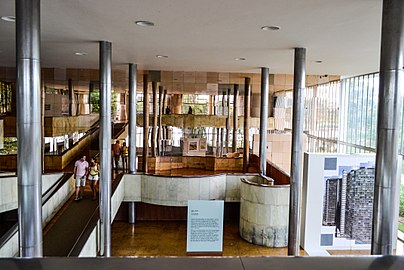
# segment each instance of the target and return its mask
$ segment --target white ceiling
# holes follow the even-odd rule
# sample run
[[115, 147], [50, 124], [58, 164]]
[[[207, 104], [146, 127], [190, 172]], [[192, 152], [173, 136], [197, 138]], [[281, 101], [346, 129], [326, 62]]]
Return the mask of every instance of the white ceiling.
[[[269, 67], [271, 73], [293, 73], [293, 47], [307, 47], [307, 74], [329, 74], [350, 75], [361, 74], [378, 71], [379, 59], [382, 0], [198, 0], [41, 0], [42, 57], [41, 62], [43, 67], [74, 68], [98, 68], [98, 41], [107, 40], [112, 42], [114, 68], [121, 69], [127, 68], [127, 63], [138, 63], [140, 69], [160, 70], [258, 72], [261, 66]], [[15, 23], [0, 21], [0, 66], [15, 66]], [[0, 0], [0, 16], [14, 15], [14, 0]], [[155, 27], [141, 27], [134, 24], [135, 20], [148, 20], [155, 23]], [[282, 27], [280, 31], [263, 31], [259, 28], [265, 25], [274, 25]], [[75, 56], [74, 52], [87, 52], [87, 56]], [[157, 53], [169, 56], [165, 59], [156, 58]], [[245, 57], [247, 61], [234, 61], [235, 57]], [[316, 60], [323, 60], [322, 64], [315, 63]]]

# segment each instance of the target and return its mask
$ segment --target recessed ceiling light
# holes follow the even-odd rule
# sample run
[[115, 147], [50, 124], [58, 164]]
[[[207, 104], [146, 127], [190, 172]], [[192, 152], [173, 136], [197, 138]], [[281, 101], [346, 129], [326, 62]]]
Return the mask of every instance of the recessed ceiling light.
[[233, 60], [240, 61], [244, 61], [247, 59], [243, 57], [238, 57]]
[[276, 31], [280, 30], [280, 27], [278, 26], [263, 26], [262, 25], [261, 30], [268, 31], [266, 30]]
[[313, 62], [319, 64], [320, 64], [324, 61], [320, 60], [316, 60], [316, 61]]
[[168, 58], [168, 56], [166, 55], [156, 55], [157, 58]]
[[154, 26], [155, 24], [153, 22], [149, 21], [135, 21], [136, 25], [148, 27]]
[[83, 52], [75, 52], [74, 54], [78, 56], [84, 56], [88, 54], [89, 53]]
[[15, 22], [16, 18], [15, 16], [3, 16], [2, 15], [1, 20], [9, 22]]

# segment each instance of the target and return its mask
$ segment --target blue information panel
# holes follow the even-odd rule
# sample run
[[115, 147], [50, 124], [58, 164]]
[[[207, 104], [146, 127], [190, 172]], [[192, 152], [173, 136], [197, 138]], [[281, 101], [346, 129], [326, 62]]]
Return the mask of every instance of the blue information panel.
[[216, 201], [202, 200], [189, 200], [188, 203], [187, 236], [187, 252], [223, 252], [223, 223], [224, 201], [214, 200]]

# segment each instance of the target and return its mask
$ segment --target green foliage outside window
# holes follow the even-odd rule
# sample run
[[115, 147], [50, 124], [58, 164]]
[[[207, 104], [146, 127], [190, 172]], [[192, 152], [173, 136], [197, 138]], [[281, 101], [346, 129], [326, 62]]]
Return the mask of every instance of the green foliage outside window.
[[[100, 108], [100, 92], [101, 91], [98, 90], [90, 92], [90, 102], [92, 106], [92, 113], [98, 113]], [[117, 99], [118, 93], [112, 92], [111, 99], [111, 112], [112, 114], [116, 112], [117, 110]]]

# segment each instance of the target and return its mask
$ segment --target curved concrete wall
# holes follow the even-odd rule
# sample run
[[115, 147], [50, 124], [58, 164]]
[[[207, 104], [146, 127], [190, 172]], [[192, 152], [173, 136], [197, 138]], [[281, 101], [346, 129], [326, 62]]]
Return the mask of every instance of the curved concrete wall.
[[289, 186], [277, 186], [261, 185], [243, 178], [240, 185], [240, 219], [239, 228], [241, 237], [247, 241], [254, 244], [270, 247], [283, 247], [287, 246], [288, 234], [289, 191]]

